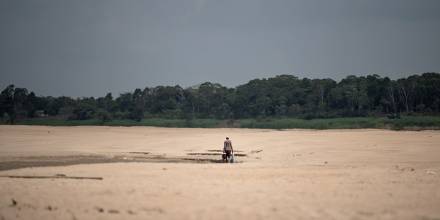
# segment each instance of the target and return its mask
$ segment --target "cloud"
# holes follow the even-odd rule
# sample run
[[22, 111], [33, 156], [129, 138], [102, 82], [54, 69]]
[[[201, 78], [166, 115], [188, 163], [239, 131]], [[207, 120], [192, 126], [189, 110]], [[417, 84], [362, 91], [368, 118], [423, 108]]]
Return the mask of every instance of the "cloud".
[[194, 0], [194, 6], [196, 13], [200, 13], [203, 9], [207, 3], [207, 1], [205, 0]]

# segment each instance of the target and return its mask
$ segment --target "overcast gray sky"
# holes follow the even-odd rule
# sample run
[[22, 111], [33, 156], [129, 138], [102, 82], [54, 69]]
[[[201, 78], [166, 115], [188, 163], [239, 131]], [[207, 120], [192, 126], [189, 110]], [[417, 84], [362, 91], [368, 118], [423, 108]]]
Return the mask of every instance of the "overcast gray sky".
[[338, 80], [349, 74], [362, 75], [374, 73], [395, 78], [430, 71], [440, 72], [440, 1], [436, 0], [236, 0], [47, 0], [0, 0], [0, 89], [11, 83], [21, 87], [25, 87], [40, 95], [103, 96], [107, 92], [119, 93], [149, 86], [178, 84], [185, 87], [208, 81], [217, 82], [230, 87], [242, 84], [254, 78], [270, 77], [280, 74], [293, 74], [300, 77], [319, 78], [329, 77]]

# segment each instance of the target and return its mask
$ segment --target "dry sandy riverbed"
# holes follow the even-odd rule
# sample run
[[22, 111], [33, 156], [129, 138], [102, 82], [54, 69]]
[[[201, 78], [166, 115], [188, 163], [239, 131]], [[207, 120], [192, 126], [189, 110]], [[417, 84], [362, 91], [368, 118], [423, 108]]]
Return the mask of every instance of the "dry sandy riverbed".
[[[0, 203], [0, 219], [223, 219], [440, 219], [440, 131], [424, 131], [420, 132], [376, 130], [284, 130], [216, 129], [193, 129], [134, 127], [56, 127], [34, 126], [0, 126]], [[229, 164], [218, 163], [220, 149], [225, 136], [230, 136], [236, 150], [240, 150], [239, 163]], [[103, 179], [67, 179], [63, 177], [98, 177]], [[58, 178], [10, 178], [10, 176], [41, 177], [54, 176]]]

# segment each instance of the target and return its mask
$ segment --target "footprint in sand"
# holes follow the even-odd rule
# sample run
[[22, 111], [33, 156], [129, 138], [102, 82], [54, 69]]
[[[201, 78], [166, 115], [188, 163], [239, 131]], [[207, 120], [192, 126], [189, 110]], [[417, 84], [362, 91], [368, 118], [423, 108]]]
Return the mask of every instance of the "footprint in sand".
[[120, 212], [118, 210], [114, 209], [110, 209], [109, 208], [108, 213], [113, 214], [117, 214]]
[[103, 213], [104, 211], [104, 209], [100, 207], [95, 207], [95, 208], [98, 212]]
[[131, 215], [135, 215], [136, 213], [135, 212], [131, 210], [127, 210], [127, 213]]

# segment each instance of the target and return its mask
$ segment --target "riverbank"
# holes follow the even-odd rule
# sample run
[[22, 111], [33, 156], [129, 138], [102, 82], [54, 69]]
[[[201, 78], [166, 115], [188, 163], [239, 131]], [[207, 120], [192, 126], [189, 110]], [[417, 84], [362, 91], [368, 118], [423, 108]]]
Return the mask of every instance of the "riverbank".
[[342, 118], [315, 119], [281, 118], [240, 119], [234, 120], [204, 119], [191, 119], [193, 120], [177, 119], [155, 118], [144, 119], [140, 121], [128, 120], [118, 120], [102, 121], [97, 119], [83, 120], [71, 120], [44, 118], [25, 119], [17, 121], [16, 124], [21, 125], [36, 125], [59, 126], [80, 126], [84, 125], [93, 126], [144, 126], [165, 127], [188, 128], [250, 128], [273, 129], [351, 129], [370, 128], [379, 129], [402, 130], [440, 130], [440, 116], [404, 116], [400, 118], [392, 119], [384, 117], [364, 117]]

